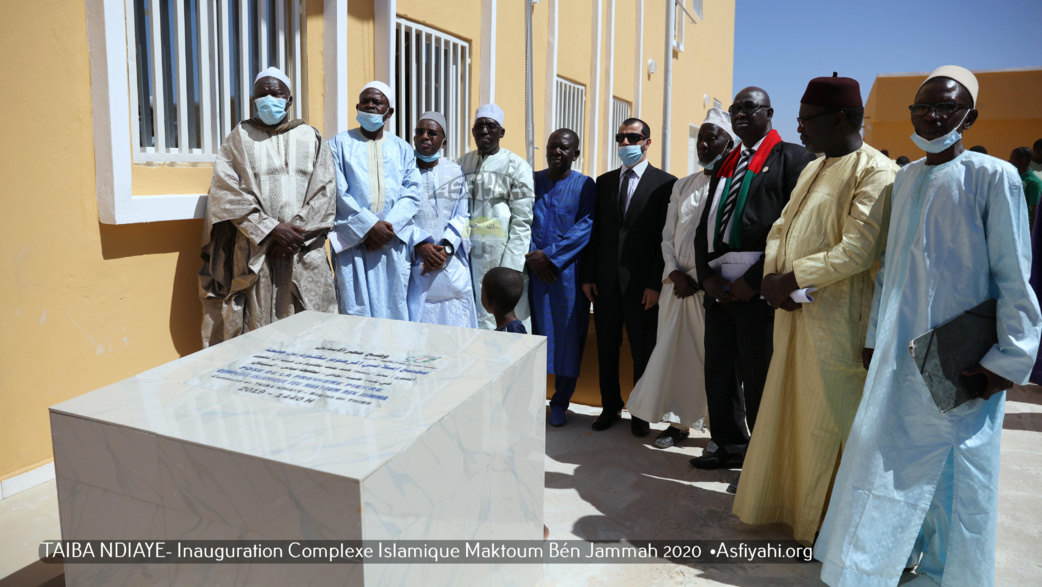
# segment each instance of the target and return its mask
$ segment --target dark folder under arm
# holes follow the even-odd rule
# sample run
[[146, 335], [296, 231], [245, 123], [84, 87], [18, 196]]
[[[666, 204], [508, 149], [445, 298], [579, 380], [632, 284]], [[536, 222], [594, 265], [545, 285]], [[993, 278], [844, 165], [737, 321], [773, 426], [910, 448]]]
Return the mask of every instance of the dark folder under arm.
[[963, 376], [962, 372], [974, 369], [985, 355], [998, 341], [996, 325], [996, 300], [991, 298], [912, 340], [909, 349], [924, 380], [940, 411], [944, 413], [972, 399], [982, 397], [987, 381], [985, 375]]

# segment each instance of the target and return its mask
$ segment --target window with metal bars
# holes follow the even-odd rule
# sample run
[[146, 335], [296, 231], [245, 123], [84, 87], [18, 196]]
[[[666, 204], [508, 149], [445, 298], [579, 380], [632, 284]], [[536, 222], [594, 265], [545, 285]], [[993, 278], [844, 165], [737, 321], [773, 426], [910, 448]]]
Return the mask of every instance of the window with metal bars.
[[251, 116], [251, 98], [254, 76], [269, 66], [279, 67], [291, 79], [294, 98], [291, 115], [299, 118], [304, 116], [302, 67], [305, 0], [127, 0], [128, 60], [134, 153], [134, 162], [205, 162], [214, 160], [220, 144], [236, 124]]
[[609, 131], [609, 144], [608, 151], [610, 159], [610, 163], [608, 169], [615, 169], [621, 167], [622, 163], [617, 154], [617, 145], [614, 140], [615, 135], [623, 122], [631, 116], [631, 105], [623, 100], [613, 97], [612, 101], [611, 124]]
[[411, 142], [417, 121], [424, 112], [437, 111], [445, 117], [448, 128], [444, 129], [447, 140], [445, 156], [453, 161], [467, 151], [469, 133], [470, 97], [469, 91], [470, 73], [469, 43], [447, 34], [398, 17], [396, 24], [396, 83], [395, 125], [398, 136]]
[[[565, 128], [572, 130], [579, 136], [581, 150], [584, 126], [585, 106], [585, 87], [557, 77], [555, 87], [556, 96], [555, 97], [554, 130]], [[582, 153], [573, 164], [574, 169], [582, 169]]]

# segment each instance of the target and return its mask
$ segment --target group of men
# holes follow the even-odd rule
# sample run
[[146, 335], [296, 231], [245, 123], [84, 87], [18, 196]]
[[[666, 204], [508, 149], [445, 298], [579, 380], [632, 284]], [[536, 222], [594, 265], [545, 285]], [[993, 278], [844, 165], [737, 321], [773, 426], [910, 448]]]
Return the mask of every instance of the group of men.
[[[273, 68], [259, 74], [253, 89], [257, 115], [236, 127], [220, 149], [211, 186], [200, 276], [204, 343], [213, 344], [305, 309], [471, 327], [496, 328], [480, 302], [482, 276], [495, 266], [522, 271], [526, 290], [515, 312], [528, 331], [548, 336], [548, 371], [556, 376], [549, 424], [566, 425], [593, 304], [602, 410], [592, 427], [600, 432], [613, 426], [628, 407], [633, 435], [648, 435], [651, 422], [667, 422], [654, 446], [671, 447], [708, 422], [711, 445], [690, 464], [699, 469], [743, 469], [731, 485], [735, 512], [745, 523], [783, 523], [823, 561], [822, 580], [831, 585], [896, 585], [908, 567], [922, 584], [981, 585], [993, 584], [1000, 433], [1007, 387], [1027, 381], [1037, 355], [1042, 318], [1031, 284], [1030, 230], [1020, 168], [963, 148], [960, 135], [977, 119], [977, 79], [966, 69], [945, 65], [923, 81], [910, 108], [914, 141], [928, 156], [901, 167], [862, 140], [863, 106], [858, 82], [835, 75], [810, 80], [796, 122], [803, 146], [785, 143], [775, 129], [768, 92], [752, 86], [739, 92], [729, 110], [710, 109], [697, 137], [699, 172], [679, 180], [649, 163], [652, 131], [642, 119], [624, 120], [615, 137], [622, 166], [593, 179], [572, 169], [582, 140], [570, 129], [560, 129], [547, 138], [545, 170], [534, 173], [525, 161], [502, 147], [504, 114], [494, 103], [478, 108], [472, 132], [477, 148], [453, 163], [441, 158], [447, 124], [439, 112], [421, 115], [412, 145], [384, 130], [395, 100], [391, 88], [377, 81], [365, 86], [357, 104], [359, 128], [340, 133], [325, 143], [316, 130], [286, 115], [292, 100], [284, 74]], [[964, 376], [983, 380], [983, 396], [941, 414], [908, 350], [910, 340], [992, 297], [996, 300], [998, 343]], [[619, 379], [619, 356], [625, 327], [633, 360], [635, 389], [624, 404]], [[334, 261], [331, 273], [325, 247], [327, 234]]]

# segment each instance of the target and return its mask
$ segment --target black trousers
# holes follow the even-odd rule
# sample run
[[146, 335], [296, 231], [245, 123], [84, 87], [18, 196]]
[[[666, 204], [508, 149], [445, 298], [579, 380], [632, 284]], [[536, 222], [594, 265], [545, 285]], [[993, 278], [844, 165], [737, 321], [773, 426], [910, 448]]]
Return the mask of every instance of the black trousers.
[[750, 433], [753, 429], [773, 351], [773, 329], [774, 311], [765, 300], [756, 297], [748, 302], [720, 303], [711, 299], [706, 304], [705, 347], [705, 378], [710, 430], [712, 439], [718, 446], [730, 452], [743, 452], [750, 439], [744, 427], [740, 390], [744, 390], [745, 419]]
[[623, 325], [626, 329], [634, 368], [633, 379], [634, 385], [641, 378], [655, 345], [658, 313], [658, 304], [649, 310], [644, 310], [642, 302], [643, 288], [635, 293], [625, 294], [616, 286], [611, 289], [605, 288], [600, 290], [594, 308], [594, 320], [597, 342], [600, 393], [603, 409], [615, 412], [623, 408], [619, 377], [619, 365]]

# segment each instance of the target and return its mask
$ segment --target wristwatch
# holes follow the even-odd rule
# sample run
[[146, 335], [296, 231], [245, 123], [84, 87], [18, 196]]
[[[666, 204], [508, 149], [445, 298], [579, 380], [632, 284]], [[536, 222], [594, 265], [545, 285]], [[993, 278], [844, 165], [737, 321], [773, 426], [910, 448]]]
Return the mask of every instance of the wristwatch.
[[452, 255], [454, 252], [454, 246], [450, 243], [445, 241], [443, 245], [444, 251], [447, 255]]

